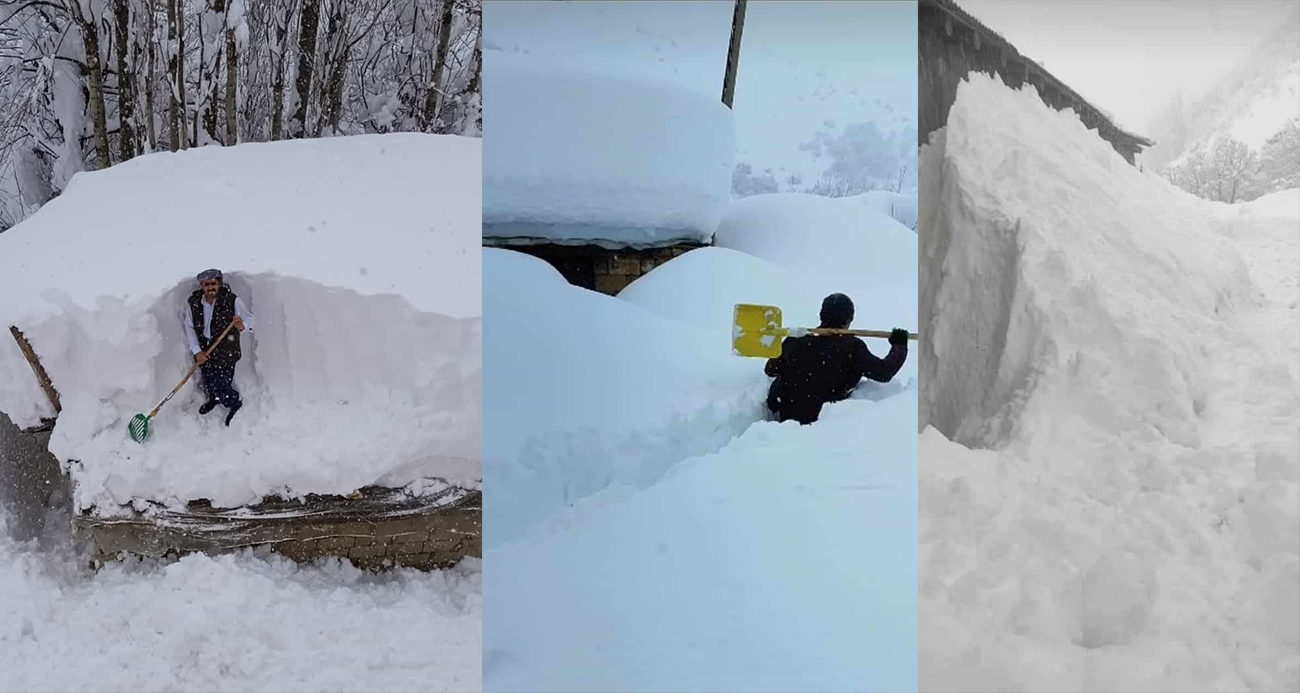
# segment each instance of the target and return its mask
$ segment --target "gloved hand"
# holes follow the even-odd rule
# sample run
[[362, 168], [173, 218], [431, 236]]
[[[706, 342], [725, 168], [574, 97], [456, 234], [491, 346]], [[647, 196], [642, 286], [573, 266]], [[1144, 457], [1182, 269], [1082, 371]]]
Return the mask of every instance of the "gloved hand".
[[909, 338], [909, 333], [907, 330], [900, 328], [894, 328], [892, 331], [888, 341], [892, 345], [906, 345]]

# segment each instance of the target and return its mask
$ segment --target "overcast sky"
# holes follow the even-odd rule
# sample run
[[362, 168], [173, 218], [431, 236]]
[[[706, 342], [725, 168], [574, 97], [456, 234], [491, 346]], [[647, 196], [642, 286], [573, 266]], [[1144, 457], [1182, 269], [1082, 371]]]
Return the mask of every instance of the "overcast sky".
[[[854, 122], [876, 122], [884, 132], [915, 127], [917, 104], [917, 15], [915, 2], [823, 2], [766, 0], [748, 3], [735, 101], [738, 159], [759, 168], [771, 167], [778, 181], [797, 171], [809, 183], [824, 165], [799, 150], [799, 144], [810, 139], [825, 120], [835, 121], [837, 129]], [[579, 64], [588, 69], [650, 77], [672, 82], [720, 100], [734, 4], [726, 1], [678, 2], [636, 1], [614, 2], [520, 2], [496, 0], [484, 3], [484, 48], [526, 52], [540, 58]]]
[[1022, 0], [958, 0], [963, 8], [1014, 44], [1020, 52], [1037, 61], [1095, 105], [1114, 114], [1120, 125], [1143, 133], [1181, 88], [1188, 101], [1208, 90], [1216, 80], [1243, 60], [1280, 21], [1298, 8], [1295, 0], [1092, 0], [1029, 2]]

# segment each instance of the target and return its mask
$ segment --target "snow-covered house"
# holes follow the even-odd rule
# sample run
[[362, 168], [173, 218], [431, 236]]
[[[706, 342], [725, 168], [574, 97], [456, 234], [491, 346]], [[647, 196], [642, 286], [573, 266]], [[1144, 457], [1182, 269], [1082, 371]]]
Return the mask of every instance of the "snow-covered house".
[[[393, 134], [215, 147], [146, 155], [102, 171], [78, 174], [62, 195], [0, 237], [0, 325], [18, 328], [0, 341], [0, 410], [21, 428], [49, 427], [47, 447], [70, 478], [74, 526], [91, 540], [100, 556], [226, 550], [266, 544], [295, 559], [337, 554], [365, 567], [397, 563], [430, 568], [481, 553], [481, 255], [478, 249], [481, 140], [448, 136]], [[243, 355], [234, 375], [245, 405], [226, 427], [222, 408], [205, 416], [196, 411], [205, 399], [195, 376], [159, 412], [143, 445], [129, 438], [126, 424], [136, 413], [148, 413], [182, 381], [192, 362], [180, 313], [201, 269], [217, 266], [257, 319], [240, 337]]]
[[1008, 86], [1018, 88], [1027, 83], [1033, 85], [1044, 102], [1056, 110], [1073, 109], [1088, 128], [1093, 130], [1131, 164], [1135, 163], [1136, 155], [1154, 144], [1152, 140], [1129, 132], [1114, 123], [1112, 118], [1089, 102], [1034, 60], [1022, 54], [1008, 41], [964, 10], [953, 0], [920, 0], [918, 12], [920, 109], [919, 144], [925, 144], [931, 132], [943, 127], [955, 99], [958, 85], [971, 71], [997, 75]]
[[490, 106], [485, 112], [483, 199], [483, 245], [514, 249], [546, 260], [573, 284], [613, 295], [651, 269], [694, 248], [710, 245], [729, 199], [734, 153], [734, 135], [730, 111], [718, 99], [660, 82], [592, 73], [568, 66], [540, 65], [526, 57], [488, 50], [484, 56], [493, 79], [484, 82]]

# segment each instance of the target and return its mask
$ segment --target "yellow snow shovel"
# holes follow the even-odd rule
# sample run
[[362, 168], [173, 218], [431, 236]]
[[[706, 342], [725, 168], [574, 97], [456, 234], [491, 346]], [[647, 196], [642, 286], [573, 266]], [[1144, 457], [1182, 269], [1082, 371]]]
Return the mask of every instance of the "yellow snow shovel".
[[[129, 435], [135, 442], [143, 444], [149, 434], [149, 422], [158, 412], [190, 378], [200, 365], [197, 360], [182, 380], [155, 408], [148, 416], [141, 414], [135, 415], [129, 423], [128, 428]], [[203, 352], [207, 357], [221, 342], [235, 325], [233, 318], [217, 339], [213, 341], [207, 351]]]
[[[736, 304], [734, 309], [732, 342], [733, 354], [748, 357], [775, 358], [782, 354], [781, 342], [786, 336], [825, 335], [847, 335], [884, 338], [890, 337], [891, 331], [820, 328], [782, 328], [782, 310], [776, 306], [748, 304]], [[908, 333], [911, 340], [919, 339], [917, 333]]]

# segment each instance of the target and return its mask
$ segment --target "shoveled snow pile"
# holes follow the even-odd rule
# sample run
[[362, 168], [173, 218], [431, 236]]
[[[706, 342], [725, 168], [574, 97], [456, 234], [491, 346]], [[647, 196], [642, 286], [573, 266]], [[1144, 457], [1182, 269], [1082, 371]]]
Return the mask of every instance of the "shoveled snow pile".
[[255, 561], [248, 553], [211, 558], [197, 553], [167, 565], [110, 564], [95, 574], [71, 569], [72, 558], [36, 550], [33, 543], [14, 543], [5, 527], [5, 508], [0, 504], [0, 689], [30, 691], [263, 691], [481, 691], [482, 604], [481, 563], [471, 557], [453, 569], [429, 574], [403, 568], [377, 576], [334, 561], [308, 568], [274, 555]]
[[730, 109], [718, 101], [668, 83], [564, 70], [525, 57], [489, 50], [484, 54], [486, 81], [484, 128], [493, 134], [484, 140], [483, 236], [636, 246], [681, 240], [704, 241], [711, 237], [728, 202], [734, 153], [734, 136]]
[[[239, 505], [269, 494], [346, 493], [370, 483], [399, 486], [430, 475], [473, 486], [481, 477], [481, 258], [478, 251], [480, 140], [468, 138], [397, 134], [216, 147], [144, 156], [102, 172], [78, 175], [63, 195], [0, 238], [0, 324], [22, 328], [59, 391], [63, 405], [50, 450], [72, 467], [79, 505], [105, 508], [142, 498], [173, 504], [204, 497], [219, 505]], [[130, 441], [125, 424], [137, 412], [149, 412], [179, 382], [191, 365], [181, 314], [198, 270], [218, 266], [256, 317], [255, 329], [242, 335], [244, 355], [234, 379], [246, 403], [229, 428], [222, 425], [223, 407], [203, 418], [195, 411], [204, 398], [195, 378], [158, 414], [146, 445]], [[13, 339], [0, 345], [0, 409], [24, 427], [54, 413]]]
[[1193, 198], [1131, 167], [1070, 112], [1044, 107], [1032, 89], [1013, 90], [986, 75], [972, 74], [961, 86], [946, 125], [922, 152], [921, 287], [921, 350], [920, 607], [921, 690], [1295, 690], [1300, 684], [1300, 393], [1299, 286], [1300, 204], [1271, 199], [1234, 208]]
[[[493, 500], [485, 506], [487, 581], [485, 683], [487, 689], [608, 690], [906, 690], [916, 688], [914, 457], [916, 370], [912, 362], [888, 385], [863, 383], [850, 401], [826, 406], [821, 423], [811, 427], [765, 421], [763, 360], [736, 358], [730, 348], [732, 308], [739, 301], [782, 305], [790, 325], [815, 325], [821, 299], [842, 290], [858, 300], [858, 326], [915, 327], [915, 234], [882, 215], [851, 202], [780, 195], [734, 202], [718, 235], [732, 247], [695, 249], [641, 277], [614, 298], [572, 287], [543, 262], [517, 253], [488, 249], [484, 254], [486, 329], [493, 335], [515, 335], [486, 343], [489, 414], [485, 438], [485, 481]], [[851, 253], [873, 246], [876, 271], [835, 273], [837, 251]], [[797, 251], [805, 233], [822, 255]], [[867, 341], [878, 356], [889, 350], [883, 339]]]

